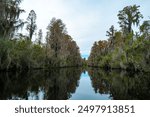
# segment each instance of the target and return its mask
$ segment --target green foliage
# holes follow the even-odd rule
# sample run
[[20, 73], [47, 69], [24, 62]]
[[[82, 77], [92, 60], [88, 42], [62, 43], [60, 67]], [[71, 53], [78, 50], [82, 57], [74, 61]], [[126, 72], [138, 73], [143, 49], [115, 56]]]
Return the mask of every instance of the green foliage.
[[[149, 21], [144, 21], [144, 22], [140, 27], [141, 35], [134, 35], [133, 31], [132, 30], [132, 25], [139, 25], [140, 19], [142, 16], [140, 12], [139, 11], [139, 6], [134, 5], [132, 6], [128, 6], [121, 10], [118, 15], [120, 27], [122, 28], [122, 32], [116, 30], [114, 35], [114, 29], [112, 26], [108, 32], [107, 33], [109, 37], [108, 41], [106, 41], [106, 44], [102, 43], [103, 44], [98, 43], [94, 43], [91, 52], [88, 62], [89, 65], [93, 66], [97, 66], [101, 67], [114, 69], [115, 68], [124, 69], [132, 71], [141, 71], [150, 72], [150, 67], [149, 69], [150, 63], [150, 44]], [[98, 41], [101, 42], [103, 41]]]
[[[141, 39], [144, 37], [140, 37], [134, 41], [132, 45], [124, 44], [126, 45], [122, 48], [123, 47], [116, 47], [115, 50], [112, 51], [105, 55], [97, 55], [98, 57], [96, 58], [95, 58], [93, 62], [96, 63], [98, 62], [100, 67], [103, 67], [110, 66], [110, 68], [114, 68], [129, 69], [135, 71], [146, 71], [146, 72], [150, 71], [149, 64], [150, 66], [150, 42], [149, 40], [145, 40]], [[100, 59], [96, 59], [99, 57]]]
[[134, 25], [138, 26], [141, 18], [143, 18], [143, 15], [140, 13], [139, 8], [140, 6], [132, 5], [134, 6], [127, 6], [122, 9], [124, 10], [119, 11], [118, 17], [120, 26], [121, 27], [124, 34], [127, 34], [132, 32], [132, 25]]
[[19, 30], [18, 29], [23, 27], [24, 26], [24, 22], [23, 21], [19, 19], [19, 15], [24, 12], [25, 12], [24, 10], [19, 7], [19, 6], [22, 1], [23, 0], [3, 0], [1, 1], [0, 2], [0, 15], [1, 13], [0, 20], [0, 38], [6, 38], [8, 39], [14, 36], [15, 31]]
[[37, 42], [40, 46], [42, 43], [43, 33], [41, 28], [38, 33], [38, 37], [36, 41], [37, 41]]
[[106, 36], [107, 36], [112, 39], [115, 35], [116, 29], [115, 31], [113, 24], [109, 29], [109, 31], [106, 31]]
[[39, 68], [44, 66], [44, 62], [45, 58], [44, 53], [44, 48], [41, 47], [41, 46], [34, 44], [27, 40], [1, 40], [0, 47], [0, 64], [1, 68], [0, 69], [18, 69], [22, 70], [27, 69], [35, 68]]
[[[71, 36], [67, 34], [67, 31], [65, 25], [62, 21], [63, 20], [59, 19], [53, 18], [47, 28], [46, 44], [42, 43], [43, 34], [41, 28], [38, 33], [38, 38], [36, 39], [36, 43], [32, 43], [32, 38], [34, 33], [37, 28], [36, 21], [37, 16], [33, 9], [31, 10], [27, 19], [27, 22], [23, 22], [19, 18], [20, 14], [24, 12], [24, 10], [23, 10], [19, 7], [22, 1], [23, 0], [1, 0], [0, 3], [0, 16], [1, 14], [0, 21], [0, 70], [11, 70], [9, 69], [19, 70], [39, 68], [63, 67], [72, 66], [80, 66], [82, 62], [81, 59], [79, 48], [76, 43], [72, 38]], [[16, 32], [19, 28], [24, 26], [24, 23], [28, 23], [27, 24], [26, 28], [29, 33], [29, 35], [17, 34]]]
[[12, 49], [12, 43], [10, 41], [6, 40], [1, 40], [0, 38], [0, 69], [4, 69], [6, 66], [6, 68], [10, 66], [8, 66], [10, 61], [9, 60], [10, 53]]
[[[149, 60], [150, 62], [150, 53], [149, 55], [150, 51], [149, 52], [150, 48], [150, 41], [148, 40], [142, 41], [142, 43], [137, 43], [139, 42], [138, 39], [136, 43], [136, 40], [134, 45], [127, 50], [128, 56], [128, 63], [129, 63], [133, 65], [135, 70], [148, 71], [150, 71], [149, 64], [150, 66]], [[129, 65], [128, 67], [130, 67]]]
[[29, 33], [29, 38], [31, 42], [32, 38], [32, 37], [34, 33], [37, 28], [36, 21], [36, 14], [34, 10], [31, 10], [27, 19], [28, 22], [26, 23], [28, 23], [26, 28]]
[[49, 60], [48, 66], [51, 67], [58, 67], [75, 66], [80, 66], [81, 64], [81, 57], [80, 55], [79, 48], [76, 43], [72, 38], [71, 36], [67, 34], [67, 31], [64, 23], [63, 23], [61, 19], [57, 19], [53, 18], [47, 28], [48, 29], [47, 42], [47, 54], [50, 55], [47, 59], [48, 62]]

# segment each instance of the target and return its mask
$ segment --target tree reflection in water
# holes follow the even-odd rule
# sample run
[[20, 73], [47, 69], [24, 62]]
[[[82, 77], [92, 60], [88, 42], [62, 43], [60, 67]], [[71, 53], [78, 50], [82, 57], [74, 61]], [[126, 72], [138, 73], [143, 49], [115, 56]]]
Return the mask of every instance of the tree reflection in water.
[[20, 72], [22, 73], [14, 72], [0, 73], [0, 98], [1, 100], [12, 99], [20, 99], [29, 100], [33, 99], [38, 100], [38, 99], [57, 100], [62, 100], [69, 99], [71, 96], [75, 91], [79, 83], [78, 82], [80, 78], [81, 73], [81, 69], [75, 68], [71, 68], [67, 69], [63, 68], [64, 69], [57, 69], [49, 71], [38, 70], [26, 72]]
[[[38, 100], [42, 99], [51, 100], [63, 100], [70, 99], [74, 93], [80, 99], [82, 95], [82, 99], [103, 99], [103, 96], [108, 96], [108, 98], [104, 97], [104, 99], [125, 100], [130, 100], [128, 99], [135, 100], [150, 99], [150, 77], [149, 79], [150, 74], [148, 73], [144, 73], [130, 74], [124, 71], [115, 71], [117, 70], [109, 71], [105, 71], [101, 69], [93, 68], [88, 68], [88, 75], [82, 75], [87, 77], [83, 79], [81, 74], [82, 70], [78, 68], [63, 68], [61, 69], [57, 69], [49, 71], [40, 70], [36, 70], [32, 71], [17, 73], [19, 72], [6, 72], [8, 73], [1, 72], [0, 75], [0, 98], [1, 100], [12, 99], [19, 100], [17, 99], [26, 100], [33, 100], [31, 99]], [[85, 90], [87, 90], [86, 94], [92, 96], [90, 97], [84, 97], [84, 95], [80, 94], [81, 92], [85, 92]], [[87, 89], [83, 89], [83, 86], [78, 87], [79, 83], [79, 81], [85, 81], [85, 80], [89, 82], [80, 82], [80, 85], [84, 85]], [[81, 90], [78, 94], [76, 90], [77, 88]], [[98, 96], [97, 94], [107, 94]], [[90, 82], [92, 86], [89, 84]], [[93, 90], [94, 87], [94, 92]], [[98, 97], [100, 98], [95, 98]]]
[[150, 77], [149, 79], [150, 74], [148, 73], [144, 73], [130, 74], [124, 71], [119, 71], [115, 70], [111, 71], [105, 71], [101, 69], [93, 68], [94, 69], [89, 69], [88, 71], [92, 81], [92, 86], [93, 86], [96, 93], [105, 94], [110, 94], [112, 99], [117, 100], [137, 100], [150, 99]]

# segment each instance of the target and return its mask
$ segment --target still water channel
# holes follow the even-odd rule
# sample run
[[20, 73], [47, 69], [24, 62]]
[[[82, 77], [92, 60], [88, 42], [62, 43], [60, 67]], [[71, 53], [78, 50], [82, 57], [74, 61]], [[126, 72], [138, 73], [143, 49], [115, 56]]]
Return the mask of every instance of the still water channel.
[[3, 100], [9, 100], [13, 99], [18, 100], [60, 100], [111, 100], [130, 100], [128, 99], [135, 100], [150, 99], [150, 74], [144, 73], [142, 73], [130, 74], [124, 71], [105, 71], [100, 69], [92, 68], [88, 68], [87, 70], [83, 70], [79, 68], [64, 68], [60, 69], [57, 69], [49, 71], [43, 70], [37, 70], [25, 72], [0, 72], [0, 99]]

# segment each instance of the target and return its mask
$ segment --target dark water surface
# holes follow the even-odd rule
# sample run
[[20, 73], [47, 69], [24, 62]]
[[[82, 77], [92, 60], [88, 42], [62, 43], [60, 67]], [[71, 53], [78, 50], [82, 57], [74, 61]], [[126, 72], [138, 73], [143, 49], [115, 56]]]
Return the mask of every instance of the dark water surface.
[[52, 100], [65, 100], [69, 99], [74, 100], [113, 100], [111, 99], [120, 100], [129, 100], [129, 99], [133, 100], [150, 99], [150, 79], [149, 74], [144, 73], [132, 74], [128, 74], [127, 72], [123, 71], [106, 71], [99, 69], [94, 68], [90, 68], [87, 70], [82, 70], [79, 68], [64, 68], [60, 69], [57, 69], [49, 71], [40, 70], [36, 70], [32, 71], [17, 73], [19, 72], [0, 72], [0, 99], [3, 100], [15, 99], [16, 100]]

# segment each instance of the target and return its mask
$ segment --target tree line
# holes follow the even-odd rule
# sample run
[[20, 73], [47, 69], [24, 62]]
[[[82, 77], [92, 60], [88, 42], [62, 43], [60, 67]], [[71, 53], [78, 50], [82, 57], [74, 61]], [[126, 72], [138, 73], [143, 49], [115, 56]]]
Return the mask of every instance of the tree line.
[[[150, 21], [149, 19], [145, 21], [140, 25], [140, 22], [143, 17], [143, 16], [139, 10], [140, 6], [134, 5], [130, 5], [132, 6], [127, 6], [120, 10], [117, 16], [118, 16], [119, 21], [118, 21], [120, 28], [120, 30], [116, 30], [114, 26], [112, 25], [108, 31], [106, 32], [106, 36], [108, 36], [108, 40], [101, 40], [93, 44], [90, 55], [88, 59], [88, 65], [91, 66], [100, 67], [108, 69], [122, 69], [136, 71], [142, 71], [149, 72], [150, 70], [149, 65], [150, 67]], [[140, 30], [139, 31], [135, 31], [133, 30], [133, 26]]]
[[[37, 17], [37, 16], [34, 10], [31, 10], [26, 20], [27, 21], [24, 21], [19, 18], [20, 14], [24, 13], [25, 11], [26, 10], [20, 8], [20, 3], [21, 5], [22, 0], [0, 0], [0, 70], [7, 70], [11, 69], [18, 70], [30, 69], [41, 68], [62, 67], [75, 66], [80, 66], [81, 64], [81, 57], [80, 53], [79, 48], [76, 43], [73, 39], [68, 33], [65, 25], [62, 21], [61, 19], [52, 18], [50, 22], [47, 27], [47, 33], [44, 41], [42, 41], [43, 39], [43, 34], [42, 29], [39, 29], [36, 39], [35, 38], [33, 42], [33, 36], [34, 36], [37, 29], [36, 21]], [[21, 33], [18, 33], [19, 30], [24, 28], [25, 27], [28, 32], [28, 36]]]

